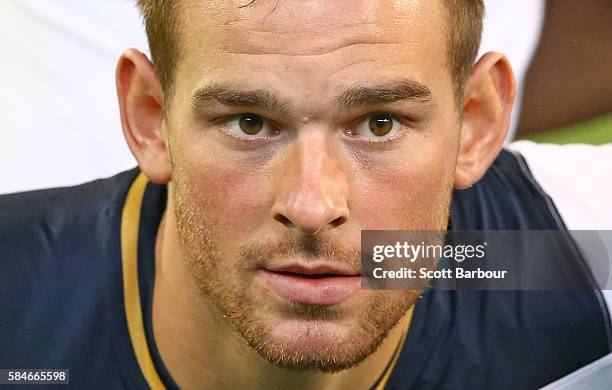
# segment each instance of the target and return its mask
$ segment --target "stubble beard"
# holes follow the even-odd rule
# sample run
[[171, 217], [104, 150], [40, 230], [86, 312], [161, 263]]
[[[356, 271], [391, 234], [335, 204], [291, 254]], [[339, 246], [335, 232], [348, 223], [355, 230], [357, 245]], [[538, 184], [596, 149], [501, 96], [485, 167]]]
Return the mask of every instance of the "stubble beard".
[[[352, 367], [362, 362], [374, 352], [415, 302], [423, 291], [370, 291], [366, 305], [361, 305], [357, 313], [352, 313], [353, 325], [342, 337], [328, 337], [325, 343], [318, 343], [316, 348], [308, 348], [313, 338], [324, 338], [331, 322], [346, 314], [337, 311], [334, 306], [313, 305], [288, 302], [281, 306], [284, 314], [303, 319], [305, 326], [300, 326], [299, 335], [289, 338], [279, 337], [274, 331], [274, 321], [257, 313], [258, 305], [245, 289], [254, 275], [249, 269], [271, 257], [281, 255], [289, 257], [298, 254], [306, 258], [321, 257], [353, 265], [360, 264], [360, 256], [358, 250], [347, 250], [328, 240], [299, 237], [287, 234], [280, 242], [243, 247], [235, 262], [229, 261], [219, 249], [218, 245], [224, 233], [220, 221], [216, 221], [205, 211], [211, 209], [202, 198], [199, 192], [189, 186], [189, 180], [182, 181], [175, 178], [172, 194], [174, 201], [179, 234], [184, 260], [188, 262], [193, 277], [200, 290], [204, 302], [210, 303], [234, 330], [239, 333], [247, 344], [273, 365], [286, 368], [333, 373]], [[430, 226], [447, 227], [451, 188], [444, 199], [428, 217]]]

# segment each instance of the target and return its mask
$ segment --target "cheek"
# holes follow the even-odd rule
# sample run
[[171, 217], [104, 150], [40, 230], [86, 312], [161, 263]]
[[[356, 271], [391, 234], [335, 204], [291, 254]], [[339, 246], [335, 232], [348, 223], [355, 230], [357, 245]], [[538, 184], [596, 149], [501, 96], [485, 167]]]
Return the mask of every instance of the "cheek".
[[376, 169], [362, 171], [354, 181], [352, 214], [358, 219], [362, 229], [431, 229], [446, 228], [446, 219], [450, 200], [449, 196], [454, 175], [456, 150], [445, 142], [439, 143], [431, 140], [410, 151], [405, 151], [401, 154], [380, 160]]
[[265, 189], [270, 188], [268, 175], [264, 172], [256, 172], [250, 169], [248, 161], [236, 160], [210, 150], [200, 150], [193, 148], [188, 152], [183, 154], [181, 161], [176, 164], [180, 171], [181, 181], [189, 184], [191, 191], [191, 201], [196, 202], [199, 210], [210, 218], [218, 231], [231, 232], [232, 236], [240, 237], [253, 232], [253, 226], [261, 224], [267, 214], [269, 207], [269, 196]]

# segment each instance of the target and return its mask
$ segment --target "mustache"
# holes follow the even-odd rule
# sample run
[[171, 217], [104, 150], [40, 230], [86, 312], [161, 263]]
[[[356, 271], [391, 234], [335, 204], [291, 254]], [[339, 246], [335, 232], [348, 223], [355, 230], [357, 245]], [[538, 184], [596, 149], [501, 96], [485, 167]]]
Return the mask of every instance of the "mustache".
[[361, 266], [361, 255], [359, 249], [347, 248], [327, 236], [310, 236], [287, 232], [279, 239], [273, 242], [254, 244], [243, 246], [240, 250], [240, 255], [241, 263], [263, 267], [272, 259], [277, 258], [286, 258], [299, 257], [306, 261], [319, 261], [323, 260], [331, 263], [348, 265], [355, 270], [359, 270]]

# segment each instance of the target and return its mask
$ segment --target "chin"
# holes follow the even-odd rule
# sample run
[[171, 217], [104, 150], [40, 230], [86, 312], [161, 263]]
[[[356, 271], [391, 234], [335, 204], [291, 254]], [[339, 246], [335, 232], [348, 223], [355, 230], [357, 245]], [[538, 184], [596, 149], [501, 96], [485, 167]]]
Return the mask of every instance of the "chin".
[[359, 325], [356, 321], [315, 320], [309, 319], [290, 319], [277, 321], [273, 324], [269, 324], [267, 333], [270, 339], [282, 344], [296, 352], [317, 351], [321, 351], [332, 348], [335, 349], [339, 347], [346, 346], [351, 343], [351, 339]]
[[364, 338], [362, 332], [355, 332], [359, 324], [347, 322], [342, 324], [327, 320], [314, 320], [293, 319], [280, 321], [273, 324], [268, 324], [261, 329], [260, 338], [252, 340], [248, 343], [273, 365], [285, 368], [301, 370], [315, 370], [323, 372], [337, 372], [355, 366], [363, 361], [374, 352], [383, 339], [377, 340]]
[[414, 302], [415, 297], [406, 298], [406, 294], [400, 294], [402, 299], [393, 300], [386, 294], [382, 296], [368, 296], [369, 299], [352, 299], [340, 305], [327, 306], [311, 305], [285, 301], [259, 305], [257, 312], [252, 312], [251, 321], [236, 321], [237, 328], [248, 344], [273, 365], [290, 369], [307, 370], [315, 370], [323, 372], [337, 372], [358, 365], [376, 351], [391, 330]]

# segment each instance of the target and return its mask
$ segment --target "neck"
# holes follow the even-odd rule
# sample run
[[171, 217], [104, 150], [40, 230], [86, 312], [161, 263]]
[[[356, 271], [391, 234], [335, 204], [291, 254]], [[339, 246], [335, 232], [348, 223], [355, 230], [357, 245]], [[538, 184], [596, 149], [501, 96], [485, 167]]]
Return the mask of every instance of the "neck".
[[191, 275], [187, 262], [183, 261], [174, 215], [169, 204], [158, 231], [155, 252], [155, 280], [153, 302], [153, 330], [157, 346], [166, 367], [180, 387], [186, 389], [209, 388], [230, 389], [251, 388], [336, 389], [340, 388], [369, 389], [382, 374], [394, 353], [410, 320], [412, 309], [391, 332], [375, 353], [357, 366], [334, 374], [324, 373], [312, 370], [296, 370], [277, 367], [269, 363], [246, 344], [242, 337], [202, 295]]

